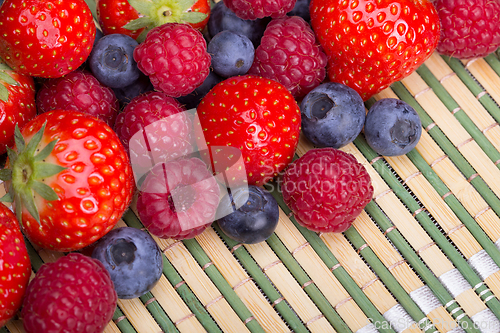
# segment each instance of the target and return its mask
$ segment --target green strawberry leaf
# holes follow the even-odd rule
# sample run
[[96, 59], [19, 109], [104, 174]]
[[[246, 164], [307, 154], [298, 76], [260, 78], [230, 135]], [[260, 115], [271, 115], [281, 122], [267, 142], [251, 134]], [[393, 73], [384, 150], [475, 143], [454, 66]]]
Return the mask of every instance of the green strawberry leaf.
[[8, 181], [12, 179], [12, 170], [7, 168], [0, 170], [0, 180], [4, 181]]
[[10, 85], [19, 85], [19, 83], [9, 75], [0, 69], [0, 80], [5, 82], [9, 84]]
[[34, 191], [44, 198], [46, 200], [50, 201], [54, 201], [58, 199], [58, 196], [56, 192], [49, 186], [42, 182], [36, 181], [32, 183], [32, 187]]
[[57, 140], [53, 140], [46, 146], [36, 155], [35, 154], [34, 160], [38, 162], [42, 161], [50, 155], [55, 146], [57, 142]]
[[189, 23], [197, 23], [203, 21], [207, 16], [207, 14], [198, 12], [187, 12], [182, 15], [182, 20]]
[[17, 155], [22, 154], [23, 150], [24, 151], [26, 144], [24, 138], [21, 133], [17, 123], [16, 122], [14, 136], [16, 148], [17, 148]]
[[12, 203], [13, 201], [13, 199], [11, 195], [7, 192], [5, 195], [0, 198], [0, 202]]
[[36, 173], [35, 177], [38, 179], [42, 179], [50, 177], [59, 173], [65, 170], [66, 168], [56, 164], [47, 163], [43, 162], [39, 162], [35, 164]]
[[138, 30], [145, 27], [153, 24], [155, 22], [148, 17], [141, 17], [139, 18], [134, 20], [130, 22], [123, 26], [123, 28], [134, 31], [134, 30]]
[[[40, 218], [37, 206], [36, 205], [33, 196], [33, 190], [31, 189], [27, 189], [24, 193], [20, 194], [20, 201], [21, 205], [18, 206], [16, 200], [16, 213], [18, 212], [22, 212], [22, 207], [25, 207], [28, 211], [31, 216], [39, 223], [40, 223]], [[22, 215], [17, 219], [20, 221], [22, 220]]]
[[0, 100], [4, 101], [2, 102], [7, 102], [9, 98], [9, 90], [5, 86], [0, 84]]
[[35, 134], [28, 143], [27, 147], [26, 148], [26, 153], [29, 155], [34, 155], [37, 148], [43, 136], [44, 131], [46, 126], [46, 121], [42, 126], [40, 130], [35, 133]]
[[128, 0], [129, 4], [140, 13], [144, 15], [149, 15], [152, 5], [153, 7], [153, 2], [149, 0]]

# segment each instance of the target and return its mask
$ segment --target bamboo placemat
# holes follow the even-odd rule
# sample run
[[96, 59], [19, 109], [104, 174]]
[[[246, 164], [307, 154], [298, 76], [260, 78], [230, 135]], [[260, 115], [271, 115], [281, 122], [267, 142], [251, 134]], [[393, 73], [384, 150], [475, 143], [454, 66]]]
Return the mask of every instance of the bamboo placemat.
[[[362, 135], [342, 150], [352, 153], [368, 170], [374, 185], [373, 199], [349, 229], [341, 234], [325, 233], [317, 234], [299, 226], [283, 201], [275, 183], [267, 184], [280, 205], [280, 221], [275, 233], [265, 242], [253, 245], [239, 244], [225, 236], [215, 224], [195, 239], [180, 241], [155, 238], [164, 254], [163, 276], [153, 290], [135, 300], [119, 300], [113, 319], [104, 332], [189, 332], [346, 332], [360, 333], [383, 332], [500, 332], [500, 125], [500, 60], [496, 54], [466, 62], [434, 54], [415, 73], [366, 101], [367, 108], [379, 99], [389, 97], [402, 99], [415, 108], [420, 115], [424, 131], [417, 147], [403, 157], [381, 157], [368, 146]], [[50, 262], [65, 254], [37, 248], [27, 242], [34, 274], [44, 262]], [[133, 203], [118, 225], [142, 228]], [[15, 317], [0, 332], [23, 332], [21, 319]], [[315, 148], [305, 139], [301, 138], [295, 157]]]

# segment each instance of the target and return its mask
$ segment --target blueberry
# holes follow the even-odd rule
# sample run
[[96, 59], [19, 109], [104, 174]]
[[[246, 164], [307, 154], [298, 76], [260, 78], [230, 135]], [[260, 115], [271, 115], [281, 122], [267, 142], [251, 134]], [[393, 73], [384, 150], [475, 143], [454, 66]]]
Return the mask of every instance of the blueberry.
[[354, 140], [362, 130], [365, 119], [365, 109], [363, 101], [359, 94], [351, 88], [339, 83], [329, 82], [320, 85], [308, 93], [302, 101], [300, 106], [302, 118], [301, 122], [303, 134], [316, 146], [322, 148], [326, 147], [341, 148]]
[[[233, 190], [231, 194], [226, 194], [221, 200], [219, 205], [218, 214], [224, 215], [220, 211], [231, 211], [233, 212], [217, 220], [220, 228], [228, 237], [241, 243], [250, 244], [254, 244], [264, 241], [272, 235], [276, 228], [279, 217], [279, 207], [277, 202], [271, 194], [262, 188], [252, 185], [250, 186]], [[237, 210], [231, 209], [235, 207], [235, 202], [241, 202], [242, 204]], [[242, 198], [249, 198], [243, 203]]]
[[128, 86], [138, 79], [141, 73], [137, 66], [137, 64], [133, 57], [133, 52], [138, 42], [129, 36], [121, 34], [110, 34], [99, 39], [89, 56], [89, 66], [94, 76], [103, 84], [111, 88], [122, 88]]
[[217, 84], [223, 80], [220, 76], [216, 74], [211, 70], [209, 74], [202, 84], [196, 88], [193, 92], [187, 95], [183, 96], [177, 98], [178, 101], [185, 106], [187, 110], [191, 109], [196, 108], [203, 97]]
[[215, 35], [210, 41], [207, 46], [207, 51], [211, 56], [211, 64], [213, 71], [222, 77], [227, 78], [238, 75], [243, 75], [247, 73], [253, 63], [255, 50], [251, 41], [245, 36], [228, 30], [224, 30]]
[[153, 288], [159, 280], [162, 275], [163, 263], [162, 254], [157, 244], [147, 232], [131, 227], [120, 227], [112, 230], [98, 241], [92, 253], [92, 257], [102, 262], [110, 274], [116, 291], [119, 298], [124, 299], [129, 299], [138, 297], [144, 294]]
[[310, 9], [309, 11], [310, 0], [297, 0], [294, 7], [291, 11], [287, 13], [287, 16], [298, 16], [302, 17], [305, 21], [309, 23], [310, 21]]
[[268, 23], [270, 22], [271, 18], [269, 17], [253, 20], [244, 20], [238, 17], [235, 13], [225, 6], [224, 1], [219, 1], [212, 7], [210, 16], [207, 25], [209, 35], [213, 37], [218, 33], [225, 30], [229, 30], [246, 36], [251, 40], [255, 47], [257, 47]]
[[116, 96], [120, 103], [120, 107], [123, 109], [133, 98], [147, 92], [155, 90], [150, 81], [149, 77], [141, 72], [139, 76], [132, 84], [121, 88], [112, 88]]
[[417, 144], [420, 138], [422, 130], [421, 121], [419, 115], [412, 107], [402, 100], [390, 98], [386, 98], [378, 101], [372, 105], [367, 113], [364, 130], [366, 141], [378, 154], [385, 156], [395, 156], [404, 155], [413, 149]]

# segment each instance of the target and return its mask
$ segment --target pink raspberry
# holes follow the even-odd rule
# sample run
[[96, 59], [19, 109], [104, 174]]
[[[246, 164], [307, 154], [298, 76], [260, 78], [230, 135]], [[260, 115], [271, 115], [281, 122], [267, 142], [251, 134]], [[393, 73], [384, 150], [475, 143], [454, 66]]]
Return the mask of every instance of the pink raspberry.
[[303, 226], [315, 232], [342, 232], [348, 229], [355, 219], [372, 199], [373, 191], [371, 179], [364, 166], [357, 161], [353, 155], [333, 148], [322, 148], [310, 150], [290, 165], [285, 172], [282, 185], [283, 199], [294, 214], [297, 222]]
[[326, 71], [327, 57], [316, 42], [314, 33], [307, 22], [299, 16], [291, 16], [272, 20], [266, 28], [260, 44], [256, 49], [254, 61], [248, 73], [276, 80], [282, 84], [291, 92], [294, 97], [303, 97], [310, 91], [317, 86], [325, 79]]
[[209, 171], [206, 164], [198, 158], [190, 158], [157, 164], [146, 177], [140, 189], [140, 193], [137, 202], [137, 209], [139, 217], [149, 232], [158, 237], [163, 238], [183, 239], [192, 238], [202, 233], [213, 221], [218, 207], [220, 190], [218, 183]]
[[76, 333], [97, 332], [103, 332], [106, 326], [112, 318], [117, 305], [117, 295], [109, 274], [101, 262], [79, 253], [73, 252], [52, 263], [47, 263], [42, 266], [28, 286], [25, 297], [21, 314], [25, 331], [29, 333], [44, 332], [71, 332]]
[[484, 57], [495, 51], [500, 45], [500, 1], [496, 0], [435, 0], [434, 4], [437, 10], [441, 24], [441, 36], [437, 47], [437, 51], [442, 54], [462, 59], [468, 59], [480, 57]]
[[175, 99], [161, 92], [152, 91], [134, 98], [117, 117], [114, 129], [129, 154], [137, 180], [145, 174], [157, 163], [167, 161], [190, 154], [193, 150], [192, 119], [183, 106]]
[[246, 20], [253, 20], [267, 17], [278, 18], [284, 16], [294, 8], [296, 0], [223, 0], [224, 4], [240, 18]]
[[119, 111], [119, 102], [115, 94], [112, 89], [101, 84], [90, 72], [82, 70], [76, 70], [64, 76], [56, 79], [50, 79], [46, 80], [40, 90], [38, 91], [36, 101], [38, 112], [41, 113], [57, 109], [80, 111], [96, 117], [104, 121], [112, 127]]
[[169, 96], [174, 97], [178, 97], [189, 94], [202, 83], [208, 75], [210, 70], [211, 58], [207, 50], [207, 44], [200, 31], [193, 28], [189, 24], [173, 23], [167, 23], [151, 30], [147, 35], [146, 40], [134, 49], [134, 57], [140, 70], [149, 77], [154, 88], [163, 92]]

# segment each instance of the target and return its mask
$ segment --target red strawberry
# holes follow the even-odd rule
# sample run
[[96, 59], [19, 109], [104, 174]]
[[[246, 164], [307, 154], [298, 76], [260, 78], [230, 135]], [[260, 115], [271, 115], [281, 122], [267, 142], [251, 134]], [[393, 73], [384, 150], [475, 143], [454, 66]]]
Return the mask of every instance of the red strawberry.
[[131, 6], [127, 0], [96, 0], [96, 13], [98, 21], [104, 35], [113, 34], [122, 34], [127, 35], [135, 39], [139, 36], [144, 29], [143, 28], [136, 30], [130, 30], [122, 27], [130, 22], [140, 17], [139, 12]]
[[39, 77], [60, 77], [78, 68], [87, 58], [91, 51], [95, 37], [96, 29], [90, 9], [84, 0], [27, 0], [21, 2], [17, 0], [6, 0], [3, 4], [0, 13], [0, 57], [13, 69], [21, 73]]
[[210, 7], [209, 0], [157, 0], [153, 1], [149, 0], [127, 0], [130, 4], [139, 14], [140, 18], [134, 20], [126, 25], [125, 28], [133, 30], [145, 29], [138, 39], [142, 43], [147, 32], [152, 29], [168, 23], [184, 23], [189, 25], [196, 29], [202, 31], [208, 22], [210, 13]]
[[154, 88], [163, 92], [169, 96], [174, 97], [178, 97], [189, 94], [196, 88], [201, 85], [210, 72], [211, 57], [207, 51], [207, 44], [200, 31], [196, 30], [187, 24], [173, 23], [167, 23], [151, 30], [148, 34], [146, 40], [135, 48], [133, 57], [136, 61], [139, 68], [144, 74], [148, 75]]
[[41, 114], [25, 125], [22, 130], [16, 132], [16, 149], [8, 151], [7, 169], [1, 171], [0, 178], [5, 181], [8, 194], [6, 200], [10, 197], [14, 204], [16, 214], [25, 234], [33, 243], [42, 247], [60, 251], [71, 251], [83, 248], [106, 234], [118, 221], [131, 202], [134, 186], [131, 166], [126, 153], [119, 139], [109, 126], [101, 120], [80, 112], [64, 110], [56, 110]]
[[328, 76], [331, 81], [342, 83], [354, 89], [366, 100], [376, 93], [386, 88], [391, 84], [409, 75], [427, 59], [435, 49], [439, 40], [440, 32], [440, 24], [438, 15], [434, 6], [429, 0], [381, 0], [377, 1], [365, 0], [311, 0], [310, 10], [311, 14], [311, 23], [318, 39], [328, 57]]
[[106, 326], [112, 318], [117, 304], [117, 295], [108, 271], [100, 261], [83, 255], [79, 253], [71, 253], [66, 256], [61, 257], [53, 263], [44, 263], [28, 286], [21, 314], [24, 328], [27, 333], [49, 332], [96, 333], [103, 332]]
[[83, 70], [76, 70], [60, 78], [46, 80], [38, 91], [36, 102], [39, 114], [51, 110], [61, 109], [78, 111], [92, 115], [104, 121], [112, 128], [119, 110], [119, 103], [112, 89], [100, 83], [90, 72]]
[[12, 147], [14, 144], [14, 130], [15, 124], [22, 126], [30, 120], [36, 115], [35, 98], [35, 86], [33, 78], [27, 75], [20, 74], [14, 71], [0, 60], [0, 154], [4, 154], [7, 150], [7, 146]]
[[281, 188], [283, 192], [283, 199], [292, 211], [298, 223], [307, 228], [316, 232], [342, 232], [348, 229], [354, 220], [371, 200], [374, 190], [371, 183], [371, 179], [364, 166], [358, 162], [353, 155], [333, 148], [322, 148], [310, 150], [290, 165], [285, 172]]
[[0, 276], [0, 327], [3, 327], [9, 319], [11, 319], [21, 306], [31, 273], [31, 265], [23, 236], [19, 228], [18, 220], [8, 207], [0, 203], [0, 261], [2, 265]]
[[228, 78], [216, 85], [202, 100], [197, 108], [197, 112], [207, 146], [230, 146], [241, 150], [247, 174], [249, 185], [261, 185], [273, 178], [291, 162], [298, 142], [301, 122], [300, 109], [290, 92], [281, 84], [271, 79], [266, 79], [250, 75]]
[[316, 43], [314, 34], [308, 23], [299, 16], [286, 17], [274, 19], [268, 24], [260, 43], [255, 52], [255, 59], [248, 73], [273, 79], [281, 83], [296, 97], [303, 97], [311, 90], [317, 86], [325, 79], [326, 71], [327, 57]]
[[458, 0], [454, 1], [444, 0], [434, 0], [434, 4], [438, 12], [441, 23], [441, 38], [437, 47], [437, 51], [442, 54], [462, 59], [469, 59], [479, 57], [484, 57], [495, 51], [500, 45], [500, 1], [496, 0]]

